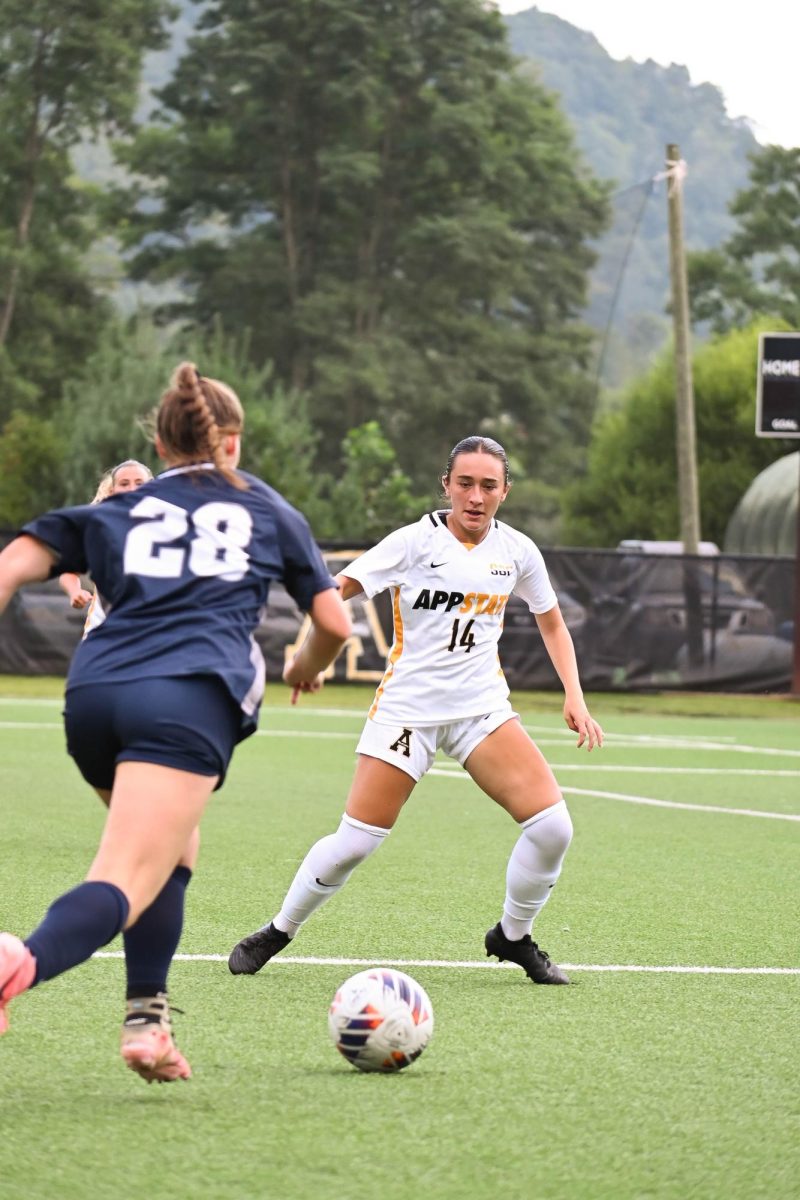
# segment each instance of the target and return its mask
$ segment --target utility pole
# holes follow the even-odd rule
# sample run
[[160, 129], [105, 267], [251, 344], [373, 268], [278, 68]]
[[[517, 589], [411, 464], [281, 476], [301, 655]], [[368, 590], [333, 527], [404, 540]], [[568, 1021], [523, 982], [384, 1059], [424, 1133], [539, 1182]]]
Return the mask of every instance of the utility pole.
[[667, 155], [669, 246], [675, 370], [677, 447], [680, 531], [685, 554], [697, 554], [700, 540], [700, 525], [696, 457], [695, 421], [692, 377], [688, 291], [683, 232], [683, 184], [685, 169], [677, 144], [669, 144], [666, 149]]
[[[680, 532], [684, 555], [698, 555], [700, 534], [699, 500], [697, 472], [694, 402], [692, 376], [688, 291], [684, 244], [683, 217], [683, 183], [687, 170], [676, 144], [668, 144], [666, 148], [666, 162], [670, 271], [673, 325], [676, 399], [676, 438]], [[687, 563], [685, 585], [689, 663], [698, 666], [703, 660], [703, 615], [697, 571], [688, 569]]]
[[800, 697], [800, 481], [799, 479], [796, 520], [796, 547], [793, 625], [794, 640], [793, 651], [793, 673], [791, 691], [794, 696]]

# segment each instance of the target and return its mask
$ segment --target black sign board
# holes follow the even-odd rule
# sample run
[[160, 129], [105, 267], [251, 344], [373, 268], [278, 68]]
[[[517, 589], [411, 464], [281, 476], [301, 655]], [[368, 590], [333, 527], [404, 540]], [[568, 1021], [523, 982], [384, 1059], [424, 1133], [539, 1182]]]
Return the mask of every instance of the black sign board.
[[759, 338], [756, 419], [756, 434], [760, 437], [787, 438], [800, 438], [800, 332], [787, 333], [762, 333]]

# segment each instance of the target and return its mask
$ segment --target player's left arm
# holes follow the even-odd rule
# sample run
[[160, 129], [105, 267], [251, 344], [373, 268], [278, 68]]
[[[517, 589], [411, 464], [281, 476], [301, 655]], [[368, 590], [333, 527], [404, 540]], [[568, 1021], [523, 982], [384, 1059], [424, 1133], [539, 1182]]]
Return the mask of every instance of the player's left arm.
[[319, 691], [323, 685], [325, 670], [334, 660], [352, 631], [350, 618], [336, 587], [319, 591], [313, 599], [309, 612], [311, 623], [304, 643], [284, 668], [283, 679], [292, 689], [291, 703], [295, 704], [300, 694]]
[[549, 656], [564, 688], [565, 696], [563, 711], [565, 720], [569, 728], [579, 734], [578, 748], [586, 742], [589, 752], [595, 744], [603, 746], [603, 730], [591, 716], [586, 705], [581, 687], [574, 645], [560, 609], [557, 603], [553, 608], [543, 613], [534, 615]]
[[15, 539], [0, 552], [0, 612], [4, 611], [13, 596], [19, 588], [28, 583], [45, 581], [49, 578], [57, 558], [56, 553], [42, 542], [28, 535], [24, 534]]

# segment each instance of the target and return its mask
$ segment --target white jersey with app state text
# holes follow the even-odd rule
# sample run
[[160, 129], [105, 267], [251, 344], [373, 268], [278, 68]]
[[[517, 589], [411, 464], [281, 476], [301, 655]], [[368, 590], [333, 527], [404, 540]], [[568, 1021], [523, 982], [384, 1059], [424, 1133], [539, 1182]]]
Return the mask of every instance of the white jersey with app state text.
[[427, 513], [419, 522], [393, 532], [342, 570], [342, 574], [359, 582], [369, 598], [386, 589], [392, 589], [394, 637], [385, 673], [368, 716], [379, 722], [418, 725], [443, 724], [492, 711], [508, 699], [509, 689], [497, 654], [505, 607], [512, 591], [523, 599], [534, 614], [546, 613], [558, 603], [540, 551], [529, 537], [494, 519], [483, 541], [471, 547], [458, 541], [446, 525], [447, 512]]

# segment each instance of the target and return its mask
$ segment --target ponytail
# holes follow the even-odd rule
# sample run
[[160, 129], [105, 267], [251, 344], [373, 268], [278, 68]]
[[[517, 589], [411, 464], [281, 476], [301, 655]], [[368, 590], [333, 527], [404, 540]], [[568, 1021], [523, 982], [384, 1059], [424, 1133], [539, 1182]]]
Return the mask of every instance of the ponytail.
[[168, 454], [178, 460], [191, 463], [210, 459], [218, 471], [235, 487], [246, 488], [246, 484], [228, 462], [224, 451], [223, 440], [226, 435], [241, 433], [244, 418], [241, 404], [235, 393], [223, 383], [200, 375], [195, 365], [188, 361], [180, 364], [173, 373], [170, 386], [163, 395], [156, 416], [156, 430]]

